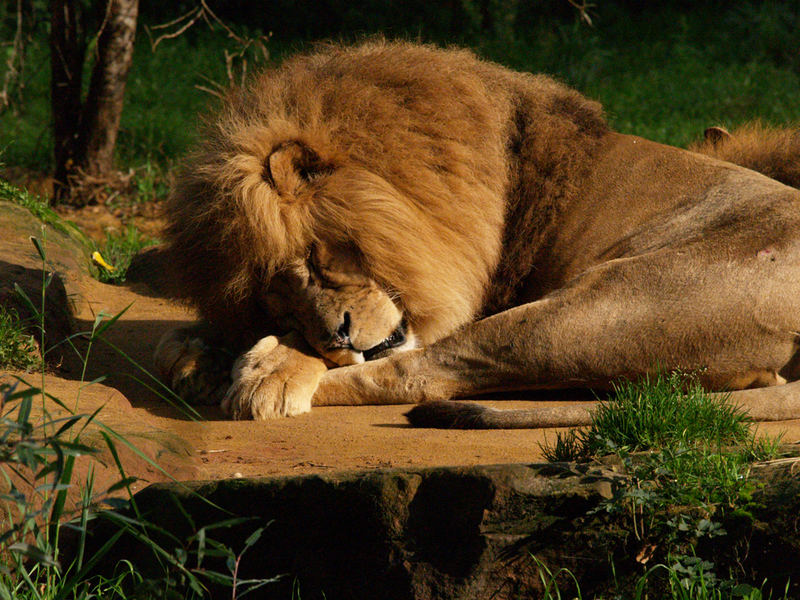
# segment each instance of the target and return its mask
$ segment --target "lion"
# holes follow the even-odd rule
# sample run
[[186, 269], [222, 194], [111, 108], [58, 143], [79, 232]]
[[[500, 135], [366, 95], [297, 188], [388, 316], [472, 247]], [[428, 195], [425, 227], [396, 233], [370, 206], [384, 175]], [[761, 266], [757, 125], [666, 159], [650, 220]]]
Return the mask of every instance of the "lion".
[[800, 128], [770, 128], [757, 121], [742, 126], [730, 133], [725, 128], [717, 126], [706, 129], [703, 140], [690, 146], [690, 150], [702, 153], [752, 169], [793, 187], [800, 188]]
[[587, 410], [569, 407], [530, 411], [500, 411], [451, 400], [507, 391], [610, 386], [616, 379], [641, 377], [657, 369], [695, 372], [708, 390], [742, 390], [733, 396], [758, 419], [800, 417], [798, 341], [800, 334], [800, 191], [758, 173], [714, 158], [612, 131], [599, 104], [547, 76], [516, 72], [483, 60], [466, 50], [374, 40], [351, 46], [331, 45], [294, 57], [260, 75], [246, 88], [232, 91], [220, 112], [208, 119], [195, 151], [186, 159], [166, 207], [166, 248], [180, 298], [198, 309], [202, 323], [164, 334], [154, 357], [161, 374], [187, 401], [217, 403], [235, 419], [264, 419], [302, 414], [322, 405], [418, 404], [408, 418], [418, 426], [531, 427], [587, 423]]

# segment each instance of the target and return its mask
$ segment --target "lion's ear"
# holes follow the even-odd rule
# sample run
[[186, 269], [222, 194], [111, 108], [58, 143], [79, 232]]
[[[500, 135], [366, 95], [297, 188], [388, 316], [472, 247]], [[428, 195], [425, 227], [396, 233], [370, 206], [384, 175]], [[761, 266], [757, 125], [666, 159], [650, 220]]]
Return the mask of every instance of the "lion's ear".
[[722, 141], [731, 137], [731, 135], [725, 128], [717, 126], [707, 128], [704, 132], [704, 137], [705, 141], [711, 143], [712, 146], [715, 146]]
[[282, 195], [291, 195], [303, 184], [322, 174], [332, 171], [332, 166], [324, 162], [316, 152], [301, 142], [297, 141], [288, 141], [274, 148], [265, 162], [264, 177]]

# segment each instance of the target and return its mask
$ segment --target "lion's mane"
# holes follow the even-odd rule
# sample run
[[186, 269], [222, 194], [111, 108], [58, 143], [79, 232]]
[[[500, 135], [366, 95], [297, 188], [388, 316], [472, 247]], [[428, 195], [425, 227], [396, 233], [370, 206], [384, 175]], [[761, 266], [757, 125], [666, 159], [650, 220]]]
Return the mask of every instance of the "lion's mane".
[[[356, 246], [368, 274], [399, 299], [422, 342], [429, 343], [477, 317], [511, 306], [538, 253], [547, 249], [549, 225], [571, 192], [571, 177], [583, 168], [606, 127], [600, 106], [546, 77], [516, 73], [482, 61], [467, 51], [374, 40], [352, 47], [327, 46], [289, 60], [255, 78], [249, 88], [231, 91], [221, 110], [206, 120], [196, 151], [185, 161], [166, 207], [166, 247], [180, 296], [198, 308], [205, 318], [234, 336], [262, 333], [253, 329], [257, 290], [290, 261], [300, 258], [314, 240], [323, 238]], [[315, 175], [305, 196], [296, 198], [279, 195], [266, 169], [270, 153], [289, 141], [307, 148]]]
[[752, 169], [791, 186], [800, 188], [800, 128], [772, 128], [758, 122], [754, 122], [742, 126], [726, 135], [708, 137], [703, 141], [692, 145], [689, 149]]

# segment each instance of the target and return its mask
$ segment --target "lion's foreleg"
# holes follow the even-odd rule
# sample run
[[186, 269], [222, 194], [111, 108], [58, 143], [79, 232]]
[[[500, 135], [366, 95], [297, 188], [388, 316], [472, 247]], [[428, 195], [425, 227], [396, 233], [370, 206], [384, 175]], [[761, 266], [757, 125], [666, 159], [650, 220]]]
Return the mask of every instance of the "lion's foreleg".
[[451, 336], [427, 347], [397, 354], [390, 357], [358, 365], [333, 369], [324, 375], [313, 399], [313, 405], [353, 405], [418, 403], [445, 400], [496, 391], [579, 386], [593, 384], [595, 380], [576, 376], [568, 360], [560, 369], [553, 355], [555, 339], [547, 340], [548, 332], [556, 332], [545, 324], [553, 310], [552, 302], [545, 300], [511, 310], [473, 324]]
[[236, 419], [249, 419], [262, 420], [272, 418], [298, 415], [311, 411], [311, 399], [320, 379], [327, 368], [323, 360], [317, 356], [298, 333], [292, 332], [280, 338], [268, 335], [237, 359], [232, 372], [233, 381], [222, 402], [222, 409]]
[[709, 389], [729, 389], [740, 385], [744, 373], [773, 373], [776, 384], [782, 381], [778, 374], [797, 350], [795, 333], [800, 326], [800, 289], [787, 289], [787, 283], [797, 282], [794, 271], [780, 275], [782, 287], [767, 284], [758, 264], [735, 265], [704, 260], [695, 248], [694, 252], [672, 251], [607, 263], [546, 298], [484, 319], [426, 348], [358, 366], [332, 370], [323, 377], [314, 400], [314, 404], [369, 404], [414, 403], [506, 390], [604, 386], [621, 377], [638, 377], [658, 369], [696, 371]]

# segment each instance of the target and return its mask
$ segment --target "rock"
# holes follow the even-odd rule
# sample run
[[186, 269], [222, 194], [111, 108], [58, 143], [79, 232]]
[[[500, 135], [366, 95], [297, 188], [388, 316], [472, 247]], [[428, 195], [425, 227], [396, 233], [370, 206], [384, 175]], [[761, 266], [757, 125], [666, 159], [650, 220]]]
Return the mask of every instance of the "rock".
[[[79, 235], [71, 236], [69, 226], [62, 230], [42, 223], [25, 209], [12, 203], [0, 201], [0, 304], [15, 311], [28, 332], [40, 343], [41, 337], [39, 313], [44, 299], [44, 322], [46, 357], [49, 366], [59, 366], [68, 356], [68, 346], [59, 343], [75, 332], [74, 308], [68, 297], [65, 281], [76, 284], [84, 275], [88, 275], [88, 248], [78, 239]], [[42, 260], [30, 237], [36, 237], [45, 253], [45, 278], [42, 274]], [[17, 290], [18, 285], [35, 309], [35, 311]], [[50, 277], [42, 299], [44, 281]]]
[[72, 224], [67, 221], [59, 221], [57, 226], [43, 224], [25, 208], [6, 201], [0, 201], [0, 258], [9, 263], [22, 265], [27, 268], [41, 269], [42, 260], [29, 237], [35, 237], [40, 240], [46, 255], [48, 269], [57, 272], [67, 285], [91, 274], [90, 248], [88, 239]]
[[[556, 574], [561, 597], [572, 598], [578, 581], [584, 598], [631, 594], [644, 572], [653, 567], [641, 551], [660, 542], [635, 536], [629, 513], [608, 514], [600, 505], [626, 481], [617, 471], [594, 464], [553, 463], [345, 472], [326, 475], [153, 484], [134, 497], [141, 516], [176, 538], [152, 534], [169, 551], [200, 529], [238, 516], [249, 520], [231, 527], [209, 528], [206, 537], [223, 543], [240, 556], [238, 578], [281, 578], [257, 591], [259, 598], [432, 600], [514, 599], [543, 597], [542, 565]], [[718, 537], [698, 539], [698, 556], [713, 556], [720, 574], [730, 572], [753, 582], [769, 581], [766, 592], [782, 597], [788, 580], [790, 597], [797, 597], [800, 559], [800, 481], [795, 472], [800, 459], [786, 459], [754, 468], [754, 483], [766, 482], [745, 511], [733, 511], [722, 524], [729, 534]], [[142, 573], [154, 577], [164, 576], [144, 548], [124, 537], [116, 544], [114, 559], [129, 558]], [[205, 557], [202, 568], [227, 573], [224, 562]], [[242, 554], [246, 539], [259, 527], [266, 527], [259, 540]], [[211, 598], [230, 598], [231, 589], [214, 589]], [[189, 550], [189, 562], [196, 565], [191, 546], [180, 545]], [[112, 534], [111, 530], [97, 532], [102, 541]]]
[[[71, 497], [78, 498], [90, 463], [94, 464], [96, 492], [116, 483], [120, 475], [97, 425], [103, 423], [119, 433], [125, 440], [118, 440], [118, 454], [126, 469], [126, 474], [141, 479], [132, 488], [139, 489], [149, 482], [175, 478], [192, 478], [205, 473], [193, 448], [182, 436], [185, 419], [161, 419], [128, 398], [145, 396], [147, 388], [136, 381], [147, 378], [147, 374], [104, 343], [96, 339], [91, 352], [87, 340], [100, 314], [105, 313], [107, 319], [145, 300], [122, 288], [105, 285], [91, 278], [90, 247], [81, 233], [66, 221], [54, 220], [55, 225], [44, 224], [23, 207], [0, 200], [0, 304], [15, 311], [30, 334], [39, 342], [43, 282], [42, 259], [30, 238], [35, 236], [45, 252], [45, 279], [50, 278], [44, 292], [44, 324], [47, 367], [45, 376], [0, 371], [0, 383], [13, 383], [16, 375], [36, 387], [44, 385], [47, 395], [59, 401], [35, 402], [30, 414], [30, 421], [37, 426], [51, 418], [65, 418], [67, 414], [62, 405], [79, 414], [89, 415], [99, 410], [96, 421], [83, 432], [83, 442], [100, 450], [97, 462], [83, 457], [76, 462]], [[120, 320], [104, 333], [103, 340], [110, 342], [140, 363], [146, 364], [157, 338], [152, 332], [163, 328], [156, 322], [144, 333], [135, 336], [128, 328], [132, 322]], [[151, 307], [145, 316], [167, 312], [158, 307]], [[135, 391], [126, 396], [116, 387]], [[64, 343], [78, 331], [84, 334]], [[17, 290], [17, 286], [22, 289], [30, 305]], [[4, 410], [10, 414], [14, 407], [7, 405]], [[99, 381], [115, 384], [108, 387]], [[78, 428], [66, 432], [71, 436]]]
[[[243, 479], [177, 484], [154, 484], [135, 496], [136, 503], [144, 518], [183, 538], [195, 533], [183, 513], [190, 514], [196, 528], [239, 516], [253, 519], [236, 527], [209, 530], [208, 536], [240, 552], [248, 535], [259, 526], [267, 526], [260, 540], [244, 554], [239, 566], [239, 577], [267, 577], [286, 574], [279, 582], [259, 589], [258, 598], [290, 598], [295, 585], [304, 599], [457, 599], [537, 597], [543, 589], [531, 552], [568, 568], [582, 581], [597, 577], [598, 570], [606, 574], [608, 554], [621, 542], [619, 536], [602, 536], [578, 528], [578, 522], [607, 495], [620, 476], [610, 470], [563, 464], [546, 464], [348, 472], [319, 476]], [[146, 552], [118, 542], [115, 557], [144, 557]], [[135, 566], [147, 573], [148, 566], [139, 559]]]
[[[12, 309], [17, 314], [26, 330], [39, 344], [41, 339], [41, 322], [40, 318], [42, 297], [43, 279], [41, 269], [33, 269], [0, 260], [0, 305]], [[59, 343], [75, 332], [73, 313], [62, 278], [54, 272], [44, 292], [44, 340], [47, 351], [45, 358], [49, 366], [57, 366], [64, 363], [66, 346]], [[25, 297], [33, 304], [33, 308], [26, 302]], [[24, 298], [17, 287], [25, 294]]]

